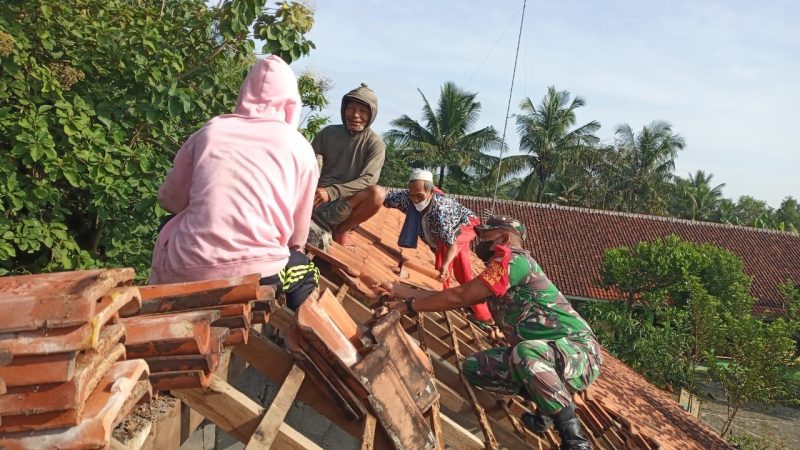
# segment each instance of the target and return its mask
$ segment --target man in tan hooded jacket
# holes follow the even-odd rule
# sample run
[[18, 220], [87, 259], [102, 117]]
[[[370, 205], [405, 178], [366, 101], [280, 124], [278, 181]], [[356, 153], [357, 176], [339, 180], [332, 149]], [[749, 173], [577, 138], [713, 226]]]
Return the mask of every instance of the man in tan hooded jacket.
[[381, 208], [386, 192], [377, 184], [385, 157], [385, 144], [379, 135], [369, 128], [374, 121], [378, 110], [377, 98], [374, 92], [362, 82], [361, 86], [347, 93], [343, 98], [341, 108], [343, 125], [331, 125], [320, 131], [312, 141], [312, 146], [316, 154], [322, 157], [322, 167], [314, 201], [313, 221], [319, 226], [332, 232], [334, 240], [343, 245], [347, 245], [350, 231], [374, 215]]

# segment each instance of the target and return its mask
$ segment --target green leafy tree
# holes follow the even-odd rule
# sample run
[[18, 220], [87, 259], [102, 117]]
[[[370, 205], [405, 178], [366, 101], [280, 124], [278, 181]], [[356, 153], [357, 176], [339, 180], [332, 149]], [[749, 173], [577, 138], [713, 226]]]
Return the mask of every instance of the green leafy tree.
[[781, 203], [779, 208], [773, 212], [773, 222], [776, 228], [780, 228], [783, 227], [785, 231], [790, 231], [796, 233], [800, 233], [800, 204], [797, 200], [790, 196], [786, 196]]
[[664, 214], [667, 203], [665, 198], [675, 165], [675, 159], [679, 151], [685, 147], [685, 141], [681, 136], [673, 132], [670, 124], [663, 121], [654, 121], [637, 133], [628, 124], [620, 125], [616, 131], [616, 145], [622, 153], [622, 162], [618, 179], [622, 181], [618, 208], [627, 211], [655, 214]]
[[[605, 251], [601, 273], [603, 287], [619, 291], [628, 298], [628, 302], [591, 304], [587, 309], [587, 317], [593, 324], [602, 343], [612, 352], [656, 384], [664, 385], [682, 385], [692, 389], [695, 383], [695, 370], [700, 363], [709, 366], [712, 377], [722, 383], [728, 404], [728, 416], [722, 432], [727, 433], [738, 411], [748, 402], [796, 402], [798, 398], [797, 381], [790, 375], [799, 369], [794, 338], [800, 329], [800, 289], [790, 282], [780, 287], [788, 302], [784, 314], [770, 323], [751, 314], [755, 300], [749, 293], [751, 280], [743, 271], [742, 259], [728, 251], [711, 245], [690, 243], [673, 237], [640, 243], [630, 248], [623, 247]], [[717, 362], [720, 355], [725, 357], [724, 362]]]
[[443, 187], [446, 174], [466, 170], [482, 160], [485, 152], [499, 149], [502, 144], [493, 126], [476, 129], [482, 105], [476, 99], [477, 95], [460, 88], [453, 82], [446, 82], [441, 89], [439, 101], [435, 110], [424, 94], [420, 91], [423, 100], [422, 121], [417, 121], [406, 115], [391, 121], [392, 128], [385, 136], [396, 140], [397, 144], [410, 154], [410, 158], [421, 162], [426, 167], [438, 170], [438, 185]]
[[221, 1], [219, 7], [210, 7], [202, 0], [177, 0], [133, 2], [117, 0], [66, 2], [8, 0], [0, 4], [0, 232], [0, 273], [23, 273], [112, 265], [135, 266], [142, 277], [147, 273], [159, 215], [164, 214], [157, 205], [156, 191], [181, 143], [211, 117], [233, 110], [240, 83], [255, 59], [251, 32], [261, 33], [265, 28], [267, 47], [282, 43], [275, 51], [290, 60], [306, 53], [312, 46], [302, 35], [312, 17], [304, 17], [296, 3], [281, 3], [274, 9], [264, 9], [264, 0]]
[[418, 164], [409, 160], [410, 153], [402, 149], [398, 143], [397, 139], [387, 134], [384, 138], [386, 149], [386, 156], [384, 165], [381, 171], [381, 175], [378, 183], [383, 186], [398, 188], [406, 188], [408, 183], [410, 172], [412, 166]]
[[593, 322], [605, 323], [609, 331], [598, 335], [609, 349], [653, 381], [661, 385], [672, 384], [685, 385], [691, 389], [694, 384], [694, 368], [715, 355], [719, 350], [723, 337], [716, 331], [721, 328], [723, 313], [749, 316], [752, 306], [752, 299], [749, 295], [750, 278], [744, 272], [741, 258], [725, 250], [711, 245], [686, 242], [674, 235], [664, 239], [642, 242], [630, 248], [624, 247], [610, 249], [605, 252], [601, 269], [601, 286], [621, 292], [628, 302], [592, 305], [589, 316]]
[[577, 127], [576, 110], [585, 105], [584, 99], [578, 96], [571, 98], [569, 91], [558, 91], [551, 85], [540, 104], [536, 106], [530, 98], [523, 99], [520, 106], [522, 112], [516, 117], [517, 129], [520, 135], [520, 150], [528, 154], [510, 156], [503, 161], [504, 175], [530, 171], [522, 182], [517, 199], [544, 203], [548, 184], [563, 171], [565, 164], [589, 146], [597, 143], [598, 139], [594, 134], [601, 126], [596, 120]]
[[309, 141], [330, 121], [330, 117], [320, 114], [328, 104], [326, 94], [333, 88], [333, 83], [330, 79], [316, 75], [308, 71], [301, 74], [298, 78], [298, 85], [301, 95], [301, 99], [304, 106], [304, 113], [300, 125], [300, 130]]
[[750, 196], [744, 195], [739, 198], [735, 206], [735, 217], [736, 223], [743, 225], [760, 228], [767, 228], [771, 222], [771, 217], [772, 211], [766, 202], [756, 199]]
[[736, 207], [736, 203], [730, 199], [725, 198], [721, 199], [713, 215], [713, 221], [721, 223], [734, 224], [740, 224], [737, 216]]
[[797, 398], [797, 392], [792, 389], [794, 384], [786, 374], [798, 369], [793, 336], [798, 328], [796, 322], [786, 321], [782, 318], [768, 323], [748, 315], [730, 316], [726, 322], [726, 335], [727, 344], [724, 350], [729, 359], [724, 363], [711, 365], [712, 375], [720, 381], [724, 389], [727, 403], [727, 419], [719, 433], [726, 435], [730, 430], [731, 424], [742, 407], [749, 402], [772, 403], [779, 401], [787, 402]]
[[621, 187], [624, 183], [619, 174], [619, 169], [622, 165], [622, 155], [615, 147], [603, 145], [594, 145], [586, 147], [577, 154], [567, 160], [562, 174], [553, 180], [549, 188], [552, 194], [552, 201], [559, 204], [586, 207], [600, 209], [610, 209], [619, 203], [617, 199]]

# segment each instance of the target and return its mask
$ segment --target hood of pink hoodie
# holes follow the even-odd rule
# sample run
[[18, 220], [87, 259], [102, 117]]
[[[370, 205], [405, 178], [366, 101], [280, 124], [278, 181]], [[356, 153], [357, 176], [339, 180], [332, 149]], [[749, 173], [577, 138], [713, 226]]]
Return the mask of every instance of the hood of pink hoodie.
[[299, 127], [300, 114], [302, 106], [296, 78], [290, 67], [280, 57], [272, 55], [257, 62], [250, 71], [241, 86], [235, 110], [236, 115], [248, 117], [280, 120], [295, 128]]

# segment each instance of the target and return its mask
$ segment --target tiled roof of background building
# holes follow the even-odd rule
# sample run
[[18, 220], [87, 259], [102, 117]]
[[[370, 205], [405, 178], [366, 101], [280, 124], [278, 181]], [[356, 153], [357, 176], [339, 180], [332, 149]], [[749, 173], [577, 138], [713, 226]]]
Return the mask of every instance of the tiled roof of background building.
[[[599, 273], [603, 254], [606, 249], [622, 246], [631, 246], [643, 241], [674, 234], [688, 241], [713, 244], [731, 251], [743, 259], [745, 272], [753, 278], [751, 293], [759, 299], [754, 312], [762, 313], [784, 309], [784, 302], [777, 285], [789, 280], [800, 284], [800, 237], [792, 233], [715, 223], [692, 221], [680, 219], [506, 200], [497, 200], [494, 213], [515, 217], [527, 225], [528, 231], [526, 246], [559, 288], [568, 296], [602, 299], [620, 299], [618, 294], [598, 287]], [[452, 195], [477, 214], [482, 215], [491, 208], [492, 200], [488, 198]]]

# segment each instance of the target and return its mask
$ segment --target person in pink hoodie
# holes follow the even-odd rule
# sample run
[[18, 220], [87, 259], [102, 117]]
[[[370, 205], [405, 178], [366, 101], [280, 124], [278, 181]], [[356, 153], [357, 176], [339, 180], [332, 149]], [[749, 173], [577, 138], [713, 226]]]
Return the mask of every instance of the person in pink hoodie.
[[[319, 273], [302, 253], [308, 234], [319, 170], [314, 153], [309, 143], [297, 130], [302, 106], [296, 78], [287, 64], [278, 56], [269, 56], [256, 63], [247, 76], [241, 88], [234, 113], [219, 116], [209, 121], [188, 139], [175, 156], [173, 166], [158, 192], [159, 204], [174, 215], [161, 229], [154, 250], [150, 283], [157, 284], [224, 278], [260, 273], [264, 284], [283, 278], [316, 282]], [[290, 277], [277, 276], [282, 272], [294, 274]], [[302, 291], [311, 291], [307, 282]]]

